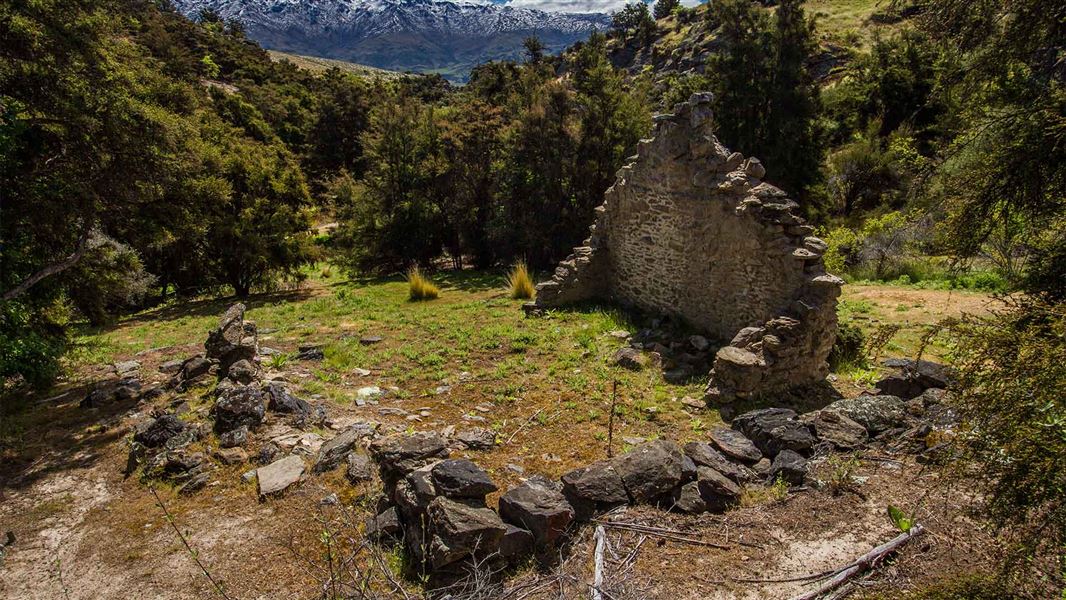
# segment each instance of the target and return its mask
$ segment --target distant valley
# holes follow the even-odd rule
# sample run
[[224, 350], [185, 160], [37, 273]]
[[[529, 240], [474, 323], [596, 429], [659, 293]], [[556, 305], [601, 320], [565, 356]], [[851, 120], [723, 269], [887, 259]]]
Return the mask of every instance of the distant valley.
[[475, 65], [488, 61], [521, 58], [523, 40], [529, 36], [538, 36], [548, 52], [556, 52], [609, 26], [610, 18], [604, 14], [553, 13], [504, 5], [430, 0], [234, 0], [175, 0], [175, 6], [183, 13], [193, 18], [206, 8], [226, 19], [237, 20], [244, 24], [249, 35], [267, 48], [290, 53], [348, 61], [388, 70], [438, 73], [452, 81], [464, 82]]

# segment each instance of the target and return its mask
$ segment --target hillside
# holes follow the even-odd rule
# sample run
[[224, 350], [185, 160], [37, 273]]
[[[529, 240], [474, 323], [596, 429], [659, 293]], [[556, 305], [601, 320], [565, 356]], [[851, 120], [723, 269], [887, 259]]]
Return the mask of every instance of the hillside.
[[[682, 10], [656, 21], [656, 26], [650, 39], [644, 40], [637, 36], [626, 38], [615, 34], [608, 44], [612, 64], [633, 75], [647, 73], [656, 81], [687, 73], [705, 74], [709, 57], [718, 50], [717, 34], [718, 24], [712, 20], [710, 4], [702, 4], [690, 9]], [[873, 0], [817, 0], [803, 4], [807, 14], [815, 18], [821, 51], [812, 62], [812, 69], [818, 79], [827, 80], [845, 64], [854, 53], [868, 47], [869, 43], [878, 36], [891, 36], [904, 19], [888, 2]]]
[[290, 62], [299, 68], [314, 72], [321, 72], [335, 68], [347, 73], [373, 79], [391, 79], [403, 77], [403, 73], [362, 65], [345, 61], [317, 57], [296, 55], [269, 49], [268, 53], [273, 61], [286, 61]]

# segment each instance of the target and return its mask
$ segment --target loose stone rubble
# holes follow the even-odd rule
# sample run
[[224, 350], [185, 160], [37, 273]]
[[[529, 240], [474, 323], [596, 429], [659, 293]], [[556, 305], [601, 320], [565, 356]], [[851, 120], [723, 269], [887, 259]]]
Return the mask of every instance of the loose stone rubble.
[[[377, 512], [365, 522], [365, 535], [376, 543], [400, 545], [412, 563], [429, 575], [432, 586], [447, 585], [488, 564], [496, 570], [532, 557], [545, 561], [556, 560], [578, 525], [622, 505], [647, 505], [689, 514], [726, 511], [738, 504], [745, 488], [781, 481], [791, 486], [820, 485], [810, 474], [809, 462], [830, 452], [876, 446], [892, 452], [915, 452], [923, 463], [950, 459], [941, 434], [955, 426], [955, 415], [945, 403], [951, 393], [937, 386], [951, 383], [951, 372], [938, 364], [899, 363], [900, 376], [908, 378], [910, 400], [882, 393], [835, 401], [820, 410], [799, 414], [788, 408], [764, 408], [737, 415], [728, 426], [709, 430], [704, 441], [634, 440], [631, 451], [571, 470], [556, 481], [534, 474], [500, 495], [496, 511], [485, 499], [500, 490], [489, 474], [470, 459], [452, 457], [452, 449], [492, 449], [496, 442], [494, 431], [478, 428], [384, 434], [375, 423], [336, 419], [323, 434], [307, 430], [317, 409], [275, 381], [260, 382], [258, 365], [253, 365], [254, 378], [244, 383], [236, 359], [221, 376], [220, 365], [256, 346], [254, 327], [247, 327], [238, 304], [230, 309], [208, 343], [208, 356], [184, 360], [170, 386], [177, 390], [208, 373], [218, 377], [212, 411], [213, 426], [184, 421], [174, 412], [157, 412], [133, 431], [127, 473], [174, 482], [181, 494], [194, 494], [209, 484], [217, 466], [258, 462], [241, 477], [256, 484], [261, 500], [277, 497], [302, 481], [343, 467], [346, 480], [366, 491], [382, 489]], [[241, 351], [221, 344], [226, 329], [242, 332]], [[219, 448], [206, 454], [192, 449], [216, 434]], [[322, 503], [337, 504], [337, 494], [330, 494]], [[185, 403], [171, 402], [174, 411]]]
[[[837, 299], [843, 280], [826, 273], [821, 257], [828, 247], [796, 213], [797, 205], [781, 190], [763, 181], [765, 169], [758, 159], [725, 149], [713, 134], [710, 94], [700, 93], [675, 108], [675, 113], [657, 116], [654, 137], [640, 142], [637, 155], [618, 172], [615, 184], [607, 191], [588, 240], [559, 264], [552, 279], [538, 285], [536, 301], [526, 308], [531, 311], [593, 299], [613, 301], [649, 312], [677, 317], [725, 344], [715, 355], [706, 394], [708, 402], [724, 402], [823, 381], [829, 371], [826, 359], [835, 339]], [[629, 369], [641, 367], [635, 356], [618, 356], [618, 362]], [[706, 339], [701, 337], [694, 345], [705, 347]]]

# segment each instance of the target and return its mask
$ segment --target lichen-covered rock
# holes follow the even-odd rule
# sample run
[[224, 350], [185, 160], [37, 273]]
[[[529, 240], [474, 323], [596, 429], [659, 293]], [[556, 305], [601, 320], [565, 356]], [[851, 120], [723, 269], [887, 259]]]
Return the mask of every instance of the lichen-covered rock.
[[831, 404], [826, 408], [837, 412], [861, 425], [872, 435], [903, 425], [907, 420], [906, 406], [902, 399], [895, 396], [883, 395], [879, 396], [861, 396], [856, 398], [839, 400]]
[[246, 308], [243, 304], [237, 303], [228, 308], [220, 320], [219, 326], [210, 332], [205, 344], [206, 358], [218, 360], [220, 377], [226, 377], [231, 366], [242, 360], [254, 361], [258, 353], [258, 346], [254, 322], [245, 322], [244, 317]]
[[430, 534], [429, 557], [431, 565], [435, 570], [475, 554], [487, 556], [496, 552], [507, 528], [495, 511], [487, 508], [470, 506], [443, 496], [438, 496], [430, 504], [427, 510], [428, 530]]
[[531, 532], [537, 544], [543, 547], [554, 544], [570, 524], [574, 517], [574, 511], [563, 494], [548, 483], [537, 478], [532, 478], [521, 485], [511, 489], [501, 496], [499, 502], [500, 515], [507, 522], [523, 527]]
[[866, 428], [838, 411], [829, 409], [823, 409], [809, 415], [804, 415], [803, 420], [809, 423], [813, 427], [815, 435], [819, 440], [830, 443], [836, 448], [845, 450], [857, 448], [867, 442], [868, 436]]
[[445, 458], [450, 454], [444, 439], [437, 432], [418, 432], [411, 434], [396, 434], [379, 438], [370, 443], [369, 450], [371, 454], [379, 464], [383, 480], [387, 483], [395, 482], [412, 471], [436, 459]]
[[374, 478], [373, 464], [369, 457], [358, 452], [350, 452], [346, 458], [347, 465], [345, 473], [346, 477], [350, 483], [355, 484], [363, 483], [370, 481]]
[[775, 457], [783, 448], [803, 453], [808, 453], [817, 441], [807, 424], [798, 420], [795, 411], [782, 408], [769, 408], [751, 411], [738, 416], [732, 421], [732, 427], [747, 436], [766, 457]]
[[270, 411], [282, 414], [290, 414], [305, 418], [311, 414], [311, 406], [305, 401], [290, 393], [282, 384], [276, 382], [272, 382], [263, 386], [263, 390], [268, 400], [268, 407]]
[[747, 463], [752, 464], [764, 457], [757, 447], [746, 437], [741, 433], [732, 429], [721, 427], [716, 427], [711, 429], [708, 435], [712, 443], [717, 449], [730, 458]]
[[436, 463], [431, 470], [431, 477], [438, 493], [453, 499], [478, 499], [484, 502], [484, 497], [498, 489], [486, 472], [471, 461], [464, 459], [448, 459]]
[[758, 478], [754, 472], [743, 465], [732, 462], [708, 443], [702, 442], [689, 442], [684, 447], [684, 452], [694, 463], [698, 467], [709, 467], [719, 472], [738, 484], [744, 484], [754, 481]]
[[476, 427], [460, 431], [455, 435], [455, 439], [464, 445], [467, 449], [474, 450], [491, 450], [496, 444], [496, 433], [492, 430]]
[[638, 446], [620, 457], [616, 463], [616, 468], [631, 501], [635, 503], [653, 503], [667, 495], [682, 482], [684, 465], [684, 455], [676, 443], [664, 440], [656, 440]]
[[222, 448], [232, 448], [242, 446], [247, 442], [247, 438], [249, 431], [247, 426], [243, 425], [235, 429], [222, 433], [219, 437], [219, 446]]
[[174, 415], [168, 414], [160, 417], [150, 422], [144, 429], [137, 431], [134, 436], [134, 441], [141, 444], [147, 448], [157, 448], [164, 445], [169, 440], [173, 437], [183, 432], [188, 428], [187, 424]]
[[254, 430], [262, 423], [265, 413], [264, 399], [262, 391], [258, 388], [253, 386], [242, 386], [225, 393], [217, 399], [212, 410], [215, 418], [215, 431], [221, 433], [228, 432], [243, 426]]

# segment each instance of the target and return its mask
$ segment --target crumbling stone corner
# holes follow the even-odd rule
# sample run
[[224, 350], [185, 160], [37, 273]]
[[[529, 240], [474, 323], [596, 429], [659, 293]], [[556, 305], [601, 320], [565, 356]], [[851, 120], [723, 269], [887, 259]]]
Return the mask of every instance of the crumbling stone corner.
[[680, 318], [726, 344], [715, 356], [706, 395], [709, 402], [723, 402], [820, 382], [828, 373], [827, 357], [836, 336], [836, 302], [843, 282], [825, 271], [822, 259], [827, 244], [810, 234], [815, 230], [794, 212], [798, 206], [783, 191], [762, 180], [766, 170], [758, 159], [727, 150], [714, 135], [710, 94], [696, 94], [669, 114], [656, 116], [654, 137], [640, 142], [637, 153], [620, 171], [598, 210], [589, 238], [558, 266], [551, 280], [538, 284], [535, 309], [556, 307], [596, 298]]

